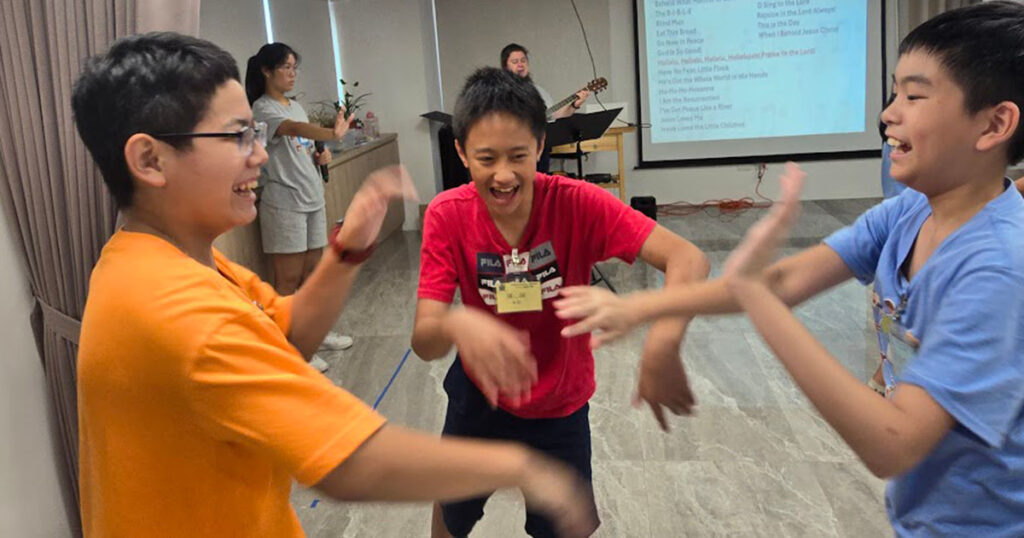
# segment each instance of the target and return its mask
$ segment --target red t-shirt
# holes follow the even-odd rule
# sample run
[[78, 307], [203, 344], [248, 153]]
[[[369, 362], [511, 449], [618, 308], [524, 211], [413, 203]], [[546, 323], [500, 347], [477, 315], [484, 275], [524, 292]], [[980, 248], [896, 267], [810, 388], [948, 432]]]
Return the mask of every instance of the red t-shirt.
[[538, 363], [538, 379], [529, 402], [514, 409], [507, 400], [498, 400], [501, 408], [522, 418], [552, 418], [566, 416], [581, 408], [593, 394], [595, 387], [593, 357], [589, 345], [589, 335], [566, 339], [559, 332], [569, 323], [556, 317], [552, 303], [562, 286], [589, 285], [592, 264], [615, 256], [631, 264], [657, 223], [626, 205], [602, 188], [577, 180], [537, 173], [531, 215], [518, 248], [521, 253], [529, 252], [529, 272], [541, 282], [543, 311], [497, 315], [495, 304], [495, 285], [505, 274], [505, 256], [510, 256], [512, 249], [498, 230], [474, 185], [469, 184], [438, 194], [425, 212], [418, 297], [451, 303], [458, 285], [464, 306], [488, 311], [511, 326], [529, 332], [531, 351]]

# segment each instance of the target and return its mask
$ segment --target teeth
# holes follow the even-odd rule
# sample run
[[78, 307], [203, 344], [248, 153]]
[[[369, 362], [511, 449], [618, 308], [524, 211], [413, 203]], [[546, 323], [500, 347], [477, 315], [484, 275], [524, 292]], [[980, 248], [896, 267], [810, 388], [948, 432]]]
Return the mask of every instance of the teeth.
[[887, 140], [887, 144], [894, 149], [898, 149], [902, 147], [907, 147], [904, 143], [894, 138], [890, 137]]
[[514, 186], [503, 189], [495, 187], [494, 190], [501, 193], [509, 193], [514, 191], [515, 187]]
[[255, 180], [236, 186], [233, 190], [240, 193], [250, 191], [254, 189], [258, 186], [258, 180]]

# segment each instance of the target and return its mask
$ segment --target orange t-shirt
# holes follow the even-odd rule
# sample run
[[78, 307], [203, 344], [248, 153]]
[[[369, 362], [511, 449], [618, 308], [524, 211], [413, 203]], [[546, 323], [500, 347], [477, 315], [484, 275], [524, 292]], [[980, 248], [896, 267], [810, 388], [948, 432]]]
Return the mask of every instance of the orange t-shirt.
[[81, 505], [85, 537], [237, 536], [284, 537], [304, 535], [289, 501], [292, 477], [309, 486], [321, 480], [382, 426], [384, 419], [308, 365], [288, 340], [292, 298], [279, 296], [255, 275], [214, 251], [219, 272], [197, 262], [167, 242], [152, 235], [119, 231], [107, 243], [93, 272], [82, 327], [78, 360], [78, 397]]

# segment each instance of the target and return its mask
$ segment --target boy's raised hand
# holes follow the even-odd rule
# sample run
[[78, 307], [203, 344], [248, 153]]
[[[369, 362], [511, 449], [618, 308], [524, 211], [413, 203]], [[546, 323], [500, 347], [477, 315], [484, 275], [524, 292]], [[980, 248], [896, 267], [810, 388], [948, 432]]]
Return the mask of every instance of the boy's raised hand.
[[562, 336], [568, 338], [596, 331], [601, 331], [591, 337], [591, 346], [595, 348], [621, 337], [638, 324], [639, 320], [629, 305], [629, 297], [621, 297], [605, 289], [594, 286], [574, 286], [561, 289], [562, 298], [555, 301], [553, 305], [559, 318], [568, 320], [575, 319], [579, 321], [562, 329]]
[[671, 429], [665, 409], [676, 415], [692, 415], [696, 400], [691, 391], [680, 353], [679, 344], [665, 344], [649, 337], [645, 343], [642, 357], [638, 370], [637, 386], [631, 402], [636, 409], [646, 403], [663, 431], [667, 432]]
[[401, 166], [389, 166], [372, 172], [364, 182], [353, 198], [345, 214], [344, 223], [339, 233], [338, 239], [341, 244], [356, 250], [362, 250], [371, 246], [376, 240], [382, 226], [390, 202], [401, 199], [414, 201], [418, 199], [415, 188], [405, 168]]
[[451, 313], [451, 338], [457, 349], [463, 365], [470, 377], [477, 382], [483, 394], [492, 407], [496, 407], [500, 396], [504, 398], [515, 408], [529, 400], [532, 389], [538, 378], [537, 363], [530, 350], [528, 333], [517, 330], [488, 314], [469, 308], [462, 308]]
[[786, 239], [792, 226], [796, 221], [800, 212], [800, 194], [806, 174], [794, 163], [790, 162], [781, 176], [782, 199], [773, 206], [769, 214], [750, 227], [740, 245], [736, 247], [725, 262], [723, 273], [723, 278], [727, 280], [738, 279], [759, 279], [765, 269], [775, 261], [780, 243]]

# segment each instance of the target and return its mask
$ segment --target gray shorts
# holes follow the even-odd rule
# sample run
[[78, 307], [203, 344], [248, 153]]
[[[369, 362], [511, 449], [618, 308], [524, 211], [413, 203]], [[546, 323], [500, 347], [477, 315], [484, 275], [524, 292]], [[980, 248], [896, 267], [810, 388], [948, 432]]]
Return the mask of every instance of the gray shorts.
[[324, 247], [327, 243], [326, 213], [324, 208], [310, 212], [302, 212], [277, 208], [266, 204], [261, 203], [258, 210], [263, 249], [266, 254], [281, 254], [300, 253]]

